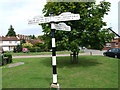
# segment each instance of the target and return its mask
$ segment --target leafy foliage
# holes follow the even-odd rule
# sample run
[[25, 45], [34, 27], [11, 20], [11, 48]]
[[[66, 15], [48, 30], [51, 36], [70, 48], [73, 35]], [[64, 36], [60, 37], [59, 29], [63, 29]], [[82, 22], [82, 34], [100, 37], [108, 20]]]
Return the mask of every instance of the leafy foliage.
[[[102, 1], [97, 5], [96, 6], [95, 2], [60, 2], [48, 2], [45, 6], [43, 10], [43, 14], [44, 12], [45, 16], [49, 16], [50, 11], [54, 12], [54, 15], [58, 15], [64, 12], [70, 12], [76, 14], [80, 14], [81, 19], [76, 21], [72, 21], [64, 22], [68, 25], [71, 26], [72, 31], [70, 32], [61, 31], [57, 31], [55, 32], [56, 42], [57, 49], [62, 49], [71, 50], [72, 52], [77, 51], [79, 46], [83, 47], [84, 46], [88, 48], [98, 49], [102, 49], [105, 44], [106, 41], [111, 41], [111, 40], [114, 36], [113, 34], [109, 33], [110, 32], [106, 29], [103, 29], [103, 26], [106, 26], [106, 22], [103, 21], [104, 15], [107, 15], [110, 10], [110, 5], [112, 5], [108, 2]], [[41, 24], [43, 28], [45, 44], [46, 42], [48, 46], [49, 46], [50, 49], [51, 45], [51, 35], [50, 24]]]
[[5, 57], [9, 58], [7, 59], [7, 63], [12, 63], [12, 54], [6, 53], [5, 52], [4, 57]]
[[32, 39], [36, 39], [35, 35], [30, 35], [28, 36]]
[[[48, 51], [48, 48], [47, 45], [45, 43], [37, 42], [34, 46], [34, 47], [39, 47], [41, 49], [41, 51]], [[39, 51], [40, 51], [40, 50]]]
[[1, 60], [0, 60], [1, 62], [0, 67], [1, 65], [5, 65], [11, 63], [12, 63], [12, 55], [8, 53], [5, 53], [0, 56]]
[[14, 50], [14, 52], [21, 52], [22, 50], [22, 44], [18, 45], [17, 46]]
[[22, 46], [24, 48], [29, 48], [27, 49], [32, 48], [33, 45], [32, 44], [27, 42], [28, 43], [23, 43]]
[[26, 43], [25, 39], [24, 39], [22, 40], [21, 40], [20, 44]]

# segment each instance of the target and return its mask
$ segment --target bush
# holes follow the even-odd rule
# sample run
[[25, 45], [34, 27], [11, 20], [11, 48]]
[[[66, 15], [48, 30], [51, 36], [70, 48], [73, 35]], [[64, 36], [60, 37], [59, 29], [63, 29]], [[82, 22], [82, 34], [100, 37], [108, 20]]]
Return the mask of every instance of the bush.
[[29, 52], [28, 48], [22, 48], [22, 52], [27, 53]]
[[22, 50], [22, 45], [17, 45], [17, 46], [14, 50], [14, 52], [21, 52]]
[[0, 54], [0, 66], [2, 66], [2, 61], [3, 57], [2, 59], [2, 54]]
[[39, 47], [33, 47], [28, 49], [30, 50], [28, 51], [33, 52], [43, 52], [44, 50]]
[[38, 47], [43, 51], [49, 51], [47, 44], [39, 42], [37, 42], [34, 46], [34, 47]]
[[23, 48], [28, 48], [28, 49], [33, 47], [33, 45], [32, 44], [27, 42], [28, 43], [24, 43], [22, 44]]
[[[12, 63], [12, 55], [8, 53], [6, 53], [2, 56], [5, 57], [7, 57], [7, 64], [10, 63]], [[4, 59], [4, 58], [3, 57], [3, 59]]]

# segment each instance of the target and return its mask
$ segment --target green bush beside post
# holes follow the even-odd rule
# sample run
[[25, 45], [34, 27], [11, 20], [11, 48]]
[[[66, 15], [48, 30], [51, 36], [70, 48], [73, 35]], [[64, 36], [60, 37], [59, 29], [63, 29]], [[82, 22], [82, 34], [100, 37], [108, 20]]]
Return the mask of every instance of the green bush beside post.
[[0, 66], [2, 66], [2, 54], [0, 52]]
[[[12, 55], [7, 53], [6, 53], [2, 56], [7, 57], [7, 64], [10, 63], [12, 63]], [[4, 59], [4, 58], [3, 57], [3, 59]]]

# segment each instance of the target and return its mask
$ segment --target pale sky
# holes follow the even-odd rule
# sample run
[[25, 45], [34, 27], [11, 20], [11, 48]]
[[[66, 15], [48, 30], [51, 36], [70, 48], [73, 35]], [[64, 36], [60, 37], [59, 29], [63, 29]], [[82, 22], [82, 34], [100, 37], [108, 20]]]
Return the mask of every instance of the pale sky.
[[[29, 35], [33, 35], [33, 34], [37, 36], [43, 34], [42, 31], [42, 30], [41, 26], [37, 25], [30, 25], [28, 24], [28, 20], [33, 18], [33, 17], [38, 15], [42, 15], [42, 10], [45, 4], [46, 4], [46, 0], [0, 0], [0, 36], [2, 36], [3, 34], [3, 36], [7, 34], [8, 30], [8, 28], [9, 28], [11, 24], [15, 30], [16, 34]], [[107, 27], [111, 27], [109, 26], [111, 25], [113, 29], [117, 34], [118, 32], [118, 1], [120, 0], [105, 0], [111, 2], [111, 12], [110, 10], [109, 15], [105, 16], [104, 21], [106, 21], [108, 25]], [[97, 0], [99, 1], [101, 0]]]

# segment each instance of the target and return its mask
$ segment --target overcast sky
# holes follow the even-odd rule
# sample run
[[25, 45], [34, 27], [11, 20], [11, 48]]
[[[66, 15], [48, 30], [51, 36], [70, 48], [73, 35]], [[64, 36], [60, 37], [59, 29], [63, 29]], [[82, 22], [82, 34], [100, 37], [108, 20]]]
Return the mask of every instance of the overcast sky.
[[[8, 30], [8, 28], [11, 26], [9, 25], [13, 25], [13, 27], [15, 30], [16, 34], [30, 35], [34, 35], [33, 34], [37, 36], [43, 34], [42, 31], [42, 30], [41, 26], [37, 25], [28, 25], [28, 19], [32, 19], [33, 17], [38, 15], [42, 15], [42, 10], [45, 4], [46, 4], [46, 0], [0, 0], [0, 36], [3, 35], [3, 36], [7, 34]], [[112, 26], [113, 30], [118, 33], [118, 1], [120, 0], [105, 0], [111, 2], [112, 6], [111, 4], [111, 12], [110, 10], [109, 15], [105, 16], [104, 21], [106, 21], [108, 25], [107, 27], [108, 27]], [[101, 0], [97, 0], [99, 1]]]

